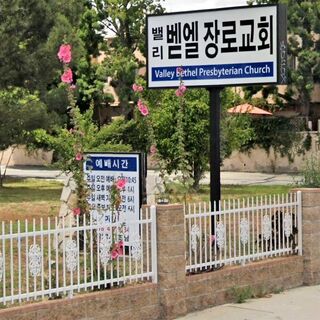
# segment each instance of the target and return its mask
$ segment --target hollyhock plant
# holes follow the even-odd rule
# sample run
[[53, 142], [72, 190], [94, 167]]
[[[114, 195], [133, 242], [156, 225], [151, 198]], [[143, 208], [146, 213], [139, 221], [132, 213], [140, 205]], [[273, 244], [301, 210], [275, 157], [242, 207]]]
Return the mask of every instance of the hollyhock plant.
[[75, 207], [72, 211], [74, 216], [79, 216], [81, 212], [81, 210], [78, 206], [76, 209]]
[[118, 243], [115, 243], [113, 248], [111, 252], [111, 258], [114, 260], [118, 257], [123, 255], [123, 249], [124, 245], [123, 241], [119, 241]]
[[78, 152], [75, 157], [75, 158], [77, 161], [81, 161], [83, 159], [83, 155], [79, 152]]
[[144, 107], [144, 104], [142, 100], [140, 98], [137, 103], [139, 109]]
[[58, 54], [57, 54], [60, 61], [66, 64], [70, 63], [72, 58], [71, 51], [71, 45], [69, 44], [62, 44], [59, 49], [59, 50]]
[[137, 103], [138, 107], [138, 108], [140, 112], [143, 116], [147, 116], [149, 113], [148, 107], [145, 105], [141, 99], [139, 99]]
[[179, 86], [179, 90], [184, 94], [185, 93], [187, 89], [186, 86], [184, 86], [183, 84]]
[[116, 188], [119, 190], [123, 190], [125, 187], [126, 183], [126, 179], [122, 178], [123, 179], [119, 179], [116, 183]]
[[180, 97], [184, 95], [187, 89], [186, 86], [185, 87], [182, 83], [177, 90], [175, 92], [176, 96]]
[[73, 82], [73, 77], [72, 70], [69, 68], [67, 68], [64, 72], [61, 77], [61, 81], [65, 83], [69, 83], [69, 84]]
[[182, 76], [183, 71], [184, 71], [182, 67], [177, 67], [176, 71], [179, 76]]
[[147, 106], [144, 105], [141, 109], [140, 107], [139, 110], [143, 116], [147, 116], [149, 114], [149, 110], [148, 110]]
[[153, 155], [157, 153], [158, 150], [157, 149], [156, 145], [151, 145], [150, 149], [150, 153]]
[[142, 92], [143, 91], [143, 87], [140, 85], [138, 85], [134, 83], [132, 86], [133, 91], [136, 92]]
[[212, 244], [215, 242], [216, 238], [216, 236], [215, 235], [211, 235], [209, 238], [209, 242]]

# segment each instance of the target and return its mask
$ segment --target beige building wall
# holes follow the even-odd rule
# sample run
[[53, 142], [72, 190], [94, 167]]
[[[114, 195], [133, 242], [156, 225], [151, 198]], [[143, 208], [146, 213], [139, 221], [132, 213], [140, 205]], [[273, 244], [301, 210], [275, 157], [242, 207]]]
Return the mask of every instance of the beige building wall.
[[[17, 148], [12, 149], [11, 147], [4, 151], [0, 151], [0, 155], [1, 165], [15, 166], [16, 165], [46, 165], [51, 163], [52, 159], [53, 151], [45, 151], [40, 149], [31, 153], [27, 151], [26, 147], [22, 146], [18, 146]], [[12, 152], [13, 149], [13, 153]]]
[[279, 153], [275, 153], [272, 148], [268, 154], [264, 149], [256, 148], [247, 153], [236, 151], [233, 152], [230, 157], [224, 160], [223, 163], [222, 170], [227, 171], [256, 172], [279, 173], [285, 172], [292, 173], [302, 171], [305, 165], [307, 159], [312, 155], [320, 155], [318, 140], [318, 132], [312, 132], [311, 135], [312, 139], [312, 143], [310, 151], [306, 151], [304, 155], [295, 155], [293, 162], [290, 162], [287, 156], [282, 157]]

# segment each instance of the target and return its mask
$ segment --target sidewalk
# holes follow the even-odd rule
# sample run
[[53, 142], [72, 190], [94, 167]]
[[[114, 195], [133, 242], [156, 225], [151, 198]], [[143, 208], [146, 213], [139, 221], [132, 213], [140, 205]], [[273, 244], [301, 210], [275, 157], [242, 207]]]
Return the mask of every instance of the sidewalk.
[[320, 319], [320, 285], [316, 286], [295, 288], [278, 294], [274, 294], [267, 298], [253, 299], [241, 304], [228, 304], [215, 307], [187, 315], [188, 316], [177, 318], [180, 320], [211, 320], [215, 319], [220, 320], [316, 320]]
[[[243, 185], [285, 185], [292, 184], [299, 179], [299, 174], [275, 174], [269, 173], [247, 172], [233, 172], [221, 171], [221, 183], [226, 185], [230, 184]], [[15, 177], [28, 178], [39, 178], [56, 179], [61, 180], [65, 179], [65, 175], [61, 175], [59, 170], [53, 170], [46, 167], [20, 166], [13, 167], [8, 167], [7, 172], [7, 176]], [[150, 189], [154, 188], [155, 180], [158, 175], [158, 171], [148, 170], [148, 174], [147, 178], [151, 188]], [[211, 173], [207, 172], [204, 177], [201, 181], [202, 184], [209, 184], [210, 180], [210, 174]]]

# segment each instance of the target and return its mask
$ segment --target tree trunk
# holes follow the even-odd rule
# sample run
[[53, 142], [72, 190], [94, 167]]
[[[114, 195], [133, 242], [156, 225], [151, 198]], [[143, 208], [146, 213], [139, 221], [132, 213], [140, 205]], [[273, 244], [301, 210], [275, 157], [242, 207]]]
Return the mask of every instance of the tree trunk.
[[1, 170], [1, 165], [4, 155], [4, 151], [3, 149], [1, 157], [0, 162], [0, 187], [3, 187], [3, 182], [5, 178], [6, 173], [8, 165], [10, 161], [14, 151], [17, 148], [15, 147], [11, 147], [11, 152], [7, 161], [5, 165], [4, 164], [4, 169], [3, 174]]
[[203, 175], [203, 170], [202, 166], [197, 163], [194, 163], [193, 170], [193, 179], [194, 181], [192, 187], [195, 191], [198, 191], [200, 186], [200, 181]]
[[308, 93], [304, 92], [302, 92], [299, 101], [300, 99], [301, 106], [300, 104], [301, 115], [308, 117], [310, 114], [310, 101]]

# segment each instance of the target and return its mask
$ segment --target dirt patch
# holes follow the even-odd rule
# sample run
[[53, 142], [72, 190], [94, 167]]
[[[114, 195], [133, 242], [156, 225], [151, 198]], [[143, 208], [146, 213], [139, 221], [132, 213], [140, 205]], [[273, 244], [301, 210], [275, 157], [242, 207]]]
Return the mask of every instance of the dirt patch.
[[58, 216], [60, 205], [60, 201], [54, 201], [50, 202], [30, 202], [14, 203], [0, 204], [0, 221], [16, 220], [20, 220], [37, 218], [41, 218], [41, 217], [45, 219], [49, 217], [53, 217]]

